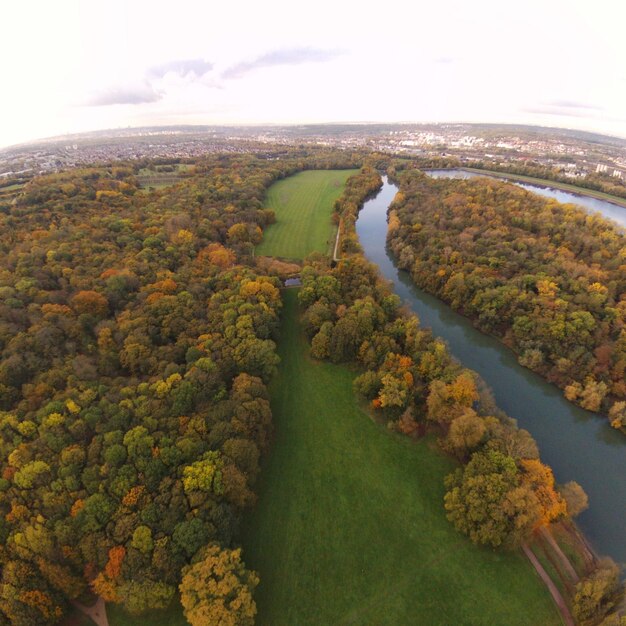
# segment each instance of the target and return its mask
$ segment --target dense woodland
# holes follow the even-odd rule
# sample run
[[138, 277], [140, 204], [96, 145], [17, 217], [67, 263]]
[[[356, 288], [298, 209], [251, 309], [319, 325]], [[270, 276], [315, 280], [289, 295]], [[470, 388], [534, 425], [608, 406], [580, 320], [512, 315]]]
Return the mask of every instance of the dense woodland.
[[606, 412], [614, 428], [626, 430], [626, 242], [618, 227], [600, 216], [589, 214], [575, 205], [565, 205], [502, 182], [489, 179], [457, 180], [432, 179], [413, 169], [397, 175], [401, 190], [394, 202], [390, 215], [388, 239], [400, 267], [407, 269], [420, 287], [436, 295], [473, 320], [480, 329], [499, 337], [518, 354], [520, 363], [540, 373], [563, 389], [567, 398], [589, 410]]
[[[256, 266], [252, 252], [275, 215], [262, 206], [266, 189], [273, 181], [303, 169], [361, 167], [364, 155], [321, 151], [284, 150], [266, 155], [214, 156], [187, 164], [184, 180], [169, 188], [149, 192], [139, 187], [136, 167], [122, 165], [77, 170], [31, 180], [15, 200], [0, 202], [0, 624], [28, 626], [60, 621], [72, 602], [97, 594], [135, 614], [165, 606], [178, 594], [190, 623], [253, 624], [255, 612], [253, 592], [260, 578], [245, 567], [245, 557], [234, 541], [241, 513], [253, 503], [260, 456], [271, 446], [272, 426], [267, 387], [278, 362], [276, 345], [281, 302], [278, 279]], [[335, 208], [345, 257], [336, 265], [322, 255], [312, 255], [303, 270], [300, 299], [314, 358], [356, 363], [362, 368], [354, 389], [377, 417], [408, 436], [436, 433], [444, 449], [462, 463], [448, 479], [445, 507], [454, 527], [480, 545], [514, 547], [527, 538], [536, 527], [585, 508], [585, 494], [574, 482], [557, 490], [551, 470], [541, 463], [533, 438], [499, 411], [475, 374], [452, 360], [444, 344], [402, 311], [398, 299], [361, 255], [353, 226], [363, 200], [381, 185], [377, 170], [367, 166], [349, 182]], [[592, 623], [612, 609], [619, 596], [618, 569], [609, 563], [593, 572], [579, 589], [580, 616]]]
[[[93, 592], [136, 613], [168, 605], [183, 579], [182, 600], [189, 617], [207, 614], [193, 588], [194, 568], [225, 572], [220, 588], [228, 587], [228, 597], [210, 606], [215, 620], [228, 602], [238, 625], [250, 622], [255, 610], [250, 594], [256, 580], [231, 544], [242, 510], [253, 503], [260, 454], [267, 450], [271, 435], [271, 415], [266, 387], [278, 361], [275, 345], [281, 301], [278, 280], [254, 269], [250, 254], [274, 215], [261, 207], [266, 188], [276, 179], [307, 167], [353, 167], [358, 157], [321, 153], [311, 158], [296, 152], [281, 159], [247, 156], [213, 157], [198, 161], [183, 183], [154, 193], [139, 189], [134, 168], [123, 166], [78, 170], [31, 180], [15, 201], [0, 206], [0, 622], [28, 626], [53, 623], [63, 616], [72, 600]], [[237, 595], [234, 580], [246, 581]]]

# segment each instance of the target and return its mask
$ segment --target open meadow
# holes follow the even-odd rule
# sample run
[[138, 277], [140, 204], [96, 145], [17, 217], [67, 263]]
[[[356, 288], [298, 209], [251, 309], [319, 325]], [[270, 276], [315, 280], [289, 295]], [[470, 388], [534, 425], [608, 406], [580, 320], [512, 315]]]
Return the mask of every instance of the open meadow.
[[454, 464], [423, 440], [418, 443], [387, 431], [358, 408], [351, 388], [355, 373], [346, 367], [311, 360], [298, 320], [297, 291], [286, 290], [280, 347], [281, 365], [273, 383], [272, 402], [276, 436], [261, 475], [258, 506], [245, 518], [242, 539], [246, 564], [260, 573], [261, 581], [256, 593], [259, 626], [349, 624], [403, 625], [408, 624], [460, 624], [554, 625], [562, 623], [548, 593], [521, 553], [504, 553], [478, 548], [456, 532], [445, 517], [443, 506], [443, 478]]
[[257, 255], [277, 257], [291, 260], [304, 258], [314, 251], [325, 253], [332, 251], [336, 229], [331, 220], [334, 204], [341, 194], [348, 178], [359, 170], [308, 170], [279, 181], [269, 188], [264, 206], [275, 211], [277, 221], [265, 230], [263, 240], [256, 250]]

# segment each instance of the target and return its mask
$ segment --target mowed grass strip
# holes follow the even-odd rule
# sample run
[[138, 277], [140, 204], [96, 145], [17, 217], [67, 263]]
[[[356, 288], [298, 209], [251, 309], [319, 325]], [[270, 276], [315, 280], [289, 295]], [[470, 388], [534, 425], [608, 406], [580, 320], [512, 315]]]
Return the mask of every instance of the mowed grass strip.
[[189, 626], [189, 623], [184, 616], [182, 606], [177, 595], [172, 601], [170, 607], [164, 610], [153, 610], [138, 616], [133, 616], [128, 613], [119, 605], [108, 603], [106, 606], [108, 621], [110, 626]]
[[264, 206], [275, 211], [277, 222], [265, 229], [263, 240], [256, 250], [257, 255], [277, 257], [287, 259], [302, 259], [315, 251], [328, 254], [334, 244], [336, 229], [331, 220], [334, 202], [339, 198], [348, 178], [359, 170], [312, 170], [299, 173], [277, 182], [269, 188]]
[[312, 361], [299, 324], [295, 289], [284, 292], [285, 304], [280, 345], [281, 365], [271, 390], [276, 436], [260, 477], [258, 505], [245, 518], [242, 531], [243, 555], [247, 566], [260, 572], [261, 582], [256, 593], [259, 626], [348, 625], [502, 625], [548, 626], [562, 624], [547, 592], [523, 555], [479, 549], [452, 529], [443, 510], [443, 477], [454, 467], [451, 461], [422, 441], [416, 443], [392, 433], [369, 419], [356, 405], [352, 390], [353, 372], [346, 367]]

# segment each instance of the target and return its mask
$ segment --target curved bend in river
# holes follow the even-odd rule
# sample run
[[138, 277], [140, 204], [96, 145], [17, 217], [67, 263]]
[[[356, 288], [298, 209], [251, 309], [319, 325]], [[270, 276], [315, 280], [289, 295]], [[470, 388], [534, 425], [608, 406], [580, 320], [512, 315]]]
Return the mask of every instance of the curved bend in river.
[[498, 405], [533, 435], [539, 446], [542, 459], [553, 468], [557, 481], [564, 483], [570, 480], [579, 482], [588, 494], [590, 506], [578, 519], [578, 523], [599, 553], [609, 555], [619, 562], [626, 563], [626, 437], [610, 427], [607, 421], [568, 402], [559, 389], [543, 380], [540, 376], [519, 365], [515, 354], [494, 338], [483, 334], [474, 328], [469, 320], [456, 313], [436, 298], [415, 287], [407, 273], [396, 268], [393, 258], [386, 246], [387, 210], [398, 189], [386, 181], [377, 196], [365, 203], [356, 223], [357, 233], [367, 258], [378, 265], [382, 275], [393, 283], [395, 291], [419, 317], [422, 324], [447, 341], [452, 354], [468, 367], [477, 371], [492, 389]]

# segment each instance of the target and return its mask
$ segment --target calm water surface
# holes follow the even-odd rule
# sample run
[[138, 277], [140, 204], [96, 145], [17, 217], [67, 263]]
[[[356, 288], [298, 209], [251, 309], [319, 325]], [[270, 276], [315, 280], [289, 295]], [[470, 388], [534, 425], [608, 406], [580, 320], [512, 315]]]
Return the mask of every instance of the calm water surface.
[[[387, 210], [398, 188], [386, 181], [378, 195], [365, 203], [356, 224], [357, 233], [367, 258], [378, 265], [383, 275], [392, 282], [396, 292], [419, 317], [424, 326], [432, 328], [434, 333], [447, 341], [452, 354], [466, 366], [478, 372], [492, 389], [498, 405], [533, 435], [539, 446], [542, 459], [552, 467], [558, 482], [578, 481], [589, 495], [590, 508], [578, 517], [578, 523], [597, 551], [612, 556], [616, 561], [626, 564], [626, 437], [610, 427], [606, 418], [586, 411], [566, 401], [560, 390], [517, 363], [515, 355], [497, 340], [476, 330], [468, 320], [434, 297], [415, 287], [407, 273], [395, 267], [392, 254], [386, 248]], [[608, 205], [611, 210], [621, 208], [593, 198], [593, 202]], [[566, 194], [576, 198], [576, 202], [580, 204], [581, 197]], [[547, 196], [549, 189], [538, 188]]]

